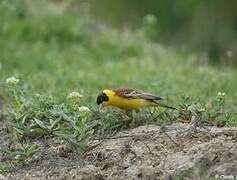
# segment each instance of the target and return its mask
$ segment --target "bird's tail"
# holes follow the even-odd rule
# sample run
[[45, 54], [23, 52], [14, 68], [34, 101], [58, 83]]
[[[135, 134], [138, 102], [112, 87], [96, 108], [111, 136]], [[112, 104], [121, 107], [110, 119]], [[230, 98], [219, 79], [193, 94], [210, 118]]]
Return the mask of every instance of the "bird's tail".
[[162, 107], [171, 109], [175, 110], [179, 110], [177, 108], [170, 106], [167, 105], [159, 102], [155, 102], [156, 105]]

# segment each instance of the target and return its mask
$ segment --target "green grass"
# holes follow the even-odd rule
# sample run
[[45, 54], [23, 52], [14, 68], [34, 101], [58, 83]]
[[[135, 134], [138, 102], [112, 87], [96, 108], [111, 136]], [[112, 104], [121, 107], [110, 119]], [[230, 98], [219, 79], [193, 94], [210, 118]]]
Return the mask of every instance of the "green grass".
[[[0, 20], [1, 24], [0, 31], [0, 96], [10, 109], [5, 108], [4, 112], [12, 122], [9, 133], [15, 134], [16, 142], [25, 137], [29, 138], [52, 135], [65, 139], [80, 153], [86, 149], [87, 141], [94, 135], [104, 135], [124, 127], [129, 128], [129, 120], [120, 121], [120, 112], [109, 108], [99, 116], [99, 120], [94, 120], [94, 112], [96, 96], [102, 89], [128, 86], [144, 90], [166, 98], [166, 103], [170, 105], [183, 108], [183, 112], [175, 112], [162, 109], [145, 110], [133, 117], [139, 124], [155, 122], [163, 123], [177, 120], [178, 118], [189, 119], [197, 112], [202, 111], [202, 120], [210, 122], [221, 122], [228, 126], [236, 126], [237, 86], [237, 70], [227, 67], [215, 67], [204, 64], [199, 64], [195, 55], [186, 53], [185, 50], [179, 50], [161, 45], [150, 41], [144, 31], [144, 26], [137, 30], [118, 30], [107, 27], [95, 21], [85, 12], [81, 11], [76, 5], [73, 9], [71, 2], [37, 1], [23, 1], [19, 4], [17, 0], [1, 0], [0, 5]], [[87, 106], [93, 111], [85, 116], [77, 109], [71, 109], [66, 96], [73, 91], [80, 92], [83, 96], [75, 106]], [[20, 82], [15, 86], [6, 86], [6, 79], [12, 76], [19, 78]], [[34, 154], [23, 149], [21, 153], [21, 161]], [[218, 96], [218, 92], [224, 92], [226, 97]], [[18, 151], [13, 149], [11, 153]], [[27, 147], [35, 146], [29, 144]]]

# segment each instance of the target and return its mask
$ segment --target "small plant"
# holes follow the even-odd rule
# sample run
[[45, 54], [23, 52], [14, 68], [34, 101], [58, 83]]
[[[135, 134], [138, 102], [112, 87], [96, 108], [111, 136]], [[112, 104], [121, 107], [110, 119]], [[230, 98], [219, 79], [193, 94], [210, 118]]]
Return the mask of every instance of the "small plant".
[[73, 138], [63, 137], [70, 142], [73, 147], [75, 151], [78, 155], [82, 155], [85, 150], [86, 150], [88, 141], [89, 139], [89, 135], [91, 130], [91, 126], [89, 126], [88, 122], [88, 118], [91, 112], [89, 108], [85, 106], [82, 106], [78, 107], [78, 110], [74, 117], [71, 125], [73, 126], [72, 132], [74, 132], [73, 137], [75, 138], [71, 139]]
[[226, 115], [228, 114], [225, 110], [225, 106], [226, 94], [222, 92], [218, 92], [217, 96], [211, 101], [209, 101], [206, 105], [206, 109], [205, 118], [207, 121], [220, 123], [220, 126], [223, 122], [224, 123]]
[[204, 111], [205, 113], [205, 109], [201, 107], [202, 106], [198, 103], [193, 103], [189, 104], [184, 104], [180, 105], [179, 118], [181, 121], [186, 122], [193, 122], [197, 123], [202, 119], [202, 115]]
[[1, 163], [0, 166], [0, 173], [2, 173], [6, 172], [11, 168], [9, 164], [5, 163]]
[[192, 116], [192, 112], [195, 113], [195, 110], [196, 108], [189, 96], [181, 95], [180, 98], [180, 102], [181, 102], [179, 106], [180, 106], [179, 114], [178, 119], [183, 122], [191, 122]]
[[21, 105], [21, 102], [20, 97], [21, 91], [19, 87], [19, 79], [15, 78], [17, 77], [11, 76], [13, 77], [8, 77], [10, 78], [6, 79], [6, 84], [8, 87], [9, 92], [12, 103], [12, 104], [16, 110], [19, 110]]
[[1, 152], [7, 156], [10, 160], [18, 162], [26, 162], [28, 158], [32, 157], [38, 150], [36, 145], [32, 144], [20, 144], [20, 147], [18, 148], [8, 150], [10, 149], [0, 149]]
[[100, 112], [96, 111], [94, 112], [92, 118], [88, 120], [93, 130], [93, 134], [99, 138], [108, 136], [109, 135], [113, 134], [119, 130], [128, 128], [131, 122], [131, 118], [133, 117], [129, 117], [124, 111], [121, 111], [117, 109], [111, 109], [109, 108], [104, 111], [105, 112], [101, 111]]
[[[68, 95], [66, 103], [58, 103], [54, 101], [52, 97], [48, 96], [43, 96], [39, 94], [33, 95], [29, 92], [25, 92], [18, 84], [19, 80], [13, 77], [6, 80], [9, 93], [13, 103], [9, 110], [9, 115], [12, 120], [11, 131], [15, 136], [17, 141], [20, 141], [25, 138], [37, 138], [49, 135], [57, 136], [66, 140], [71, 144], [78, 154], [82, 154], [86, 149], [90, 131], [91, 131], [91, 127], [88, 123], [88, 118], [90, 117], [91, 111], [88, 107], [84, 106], [80, 106], [80, 98], [82, 98], [81, 94], [77, 92], [73, 92]], [[32, 149], [27, 146], [14, 152], [18, 153], [21, 151], [25, 153], [20, 153], [15, 157], [20, 160], [32, 155], [31, 151]]]
[[234, 124], [235, 122], [235, 118], [236, 114], [235, 113], [226, 111], [226, 94], [222, 92], [218, 92], [217, 96], [216, 96], [210, 101], [209, 101], [203, 105], [202, 104], [204, 103], [196, 102], [192, 102], [190, 98], [188, 97], [182, 96], [181, 99], [183, 101], [180, 105], [179, 116], [179, 120], [183, 122], [190, 122], [194, 120], [197, 121], [203, 122], [214, 125], [220, 126], [224, 126], [227, 122], [230, 124]]
[[74, 111], [77, 109], [75, 108], [78, 108], [79, 99], [82, 97], [83, 97], [80, 93], [76, 92], [71, 92], [67, 97], [67, 103], [69, 108]]

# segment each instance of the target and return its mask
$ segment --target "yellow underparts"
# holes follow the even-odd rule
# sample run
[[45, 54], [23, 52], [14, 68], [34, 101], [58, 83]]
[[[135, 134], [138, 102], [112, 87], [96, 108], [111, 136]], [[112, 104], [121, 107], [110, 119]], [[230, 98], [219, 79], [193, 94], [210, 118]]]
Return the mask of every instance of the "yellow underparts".
[[150, 106], [152, 106], [156, 104], [152, 102], [147, 100], [141, 99], [127, 99], [116, 96], [117, 97], [112, 98], [111, 103], [110, 101], [111, 105], [124, 109], [134, 109]]
[[153, 102], [148, 100], [142, 99], [127, 99], [123, 97], [118, 96], [110, 92], [106, 94], [109, 95], [109, 101], [107, 102], [103, 102], [102, 106], [108, 106], [110, 105], [118, 107], [124, 109], [136, 109], [144, 107], [158, 105]]

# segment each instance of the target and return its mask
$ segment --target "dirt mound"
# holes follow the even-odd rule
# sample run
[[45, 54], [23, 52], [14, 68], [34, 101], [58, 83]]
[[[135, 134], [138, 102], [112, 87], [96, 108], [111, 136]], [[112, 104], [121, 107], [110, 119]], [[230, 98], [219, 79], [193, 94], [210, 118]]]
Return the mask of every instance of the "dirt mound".
[[[120, 132], [111, 137], [105, 139], [94, 148], [85, 154], [83, 160], [77, 160], [58, 156], [59, 151], [47, 149], [52, 152], [50, 159], [44, 158], [42, 160], [13, 172], [6, 175], [6, 178], [23, 179], [47, 179], [114, 179], [175, 179], [179, 177], [198, 179], [204, 177], [214, 178], [223, 175], [228, 176], [237, 174], [237, 128], [227, 128], [207, 127], [197, 128], [195, 132], [189, 124], [178, 123], [163, 127], [152, 125], [146, 125]], [[90, 143], [92, 146], [98, 143], [98, 140]]]

